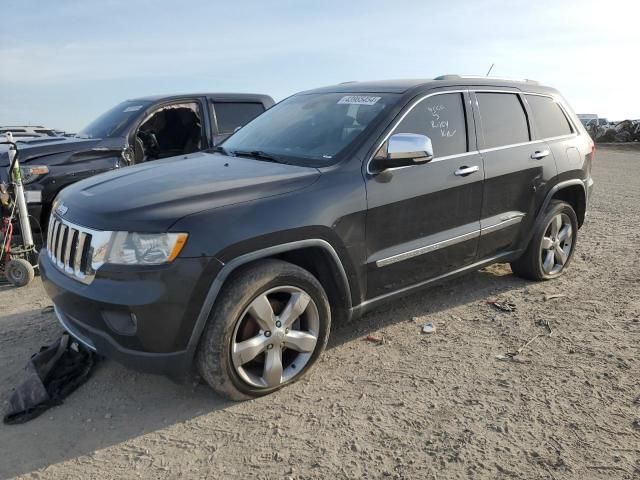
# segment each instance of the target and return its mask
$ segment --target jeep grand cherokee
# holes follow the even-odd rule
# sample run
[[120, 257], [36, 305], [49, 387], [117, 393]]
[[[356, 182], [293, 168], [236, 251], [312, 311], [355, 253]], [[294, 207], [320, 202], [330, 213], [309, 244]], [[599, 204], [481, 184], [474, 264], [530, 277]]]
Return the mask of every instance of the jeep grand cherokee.
[[218, 392], [234, 400], [267, 394], [301, 378], [325, 348], [332, 321], [353, 318], [380, 304], [436, 282], [497, 262], [510, 262], [515, 274], [538, 281], [559, 277], [571, 261], [593, 184], [590, 173], [595, 146], [559, 92], [530, 81], [519, 82], [449, 75], [430, 80], [408, 80], [344, 84], [303, 92], [285, 99], [231, 136], [217, 151], [193, 153], [180, 162], [166, 159], [107, 173], [73, 184], [58, 195], [51, 218], [46, 248], [40, 252], [40, 270], [60, 322], [74, 337], [99, 353], [135, 367], [172, 374], [186, 371], [194, 361], [202, 377]]

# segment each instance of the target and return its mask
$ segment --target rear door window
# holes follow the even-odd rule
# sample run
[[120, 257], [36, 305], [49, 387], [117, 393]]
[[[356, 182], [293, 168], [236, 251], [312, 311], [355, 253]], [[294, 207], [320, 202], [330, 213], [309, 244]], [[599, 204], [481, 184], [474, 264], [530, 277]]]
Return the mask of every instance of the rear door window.
[[484, 141], [484, 148], [490, 148], [511, 145], [530, 141], [530, 134], [526, 114], [523, 106], [518, 95], [509, 93], [484, 93], [480, 92], [476, 94], [481, 118]]
[[535, 122], [538, 135], [542, 138], [556, 137], [573, 133], [572, 127], [561, 108], [556, 101], [549, 97], [536, 95], [524, 95], [531, 109]]
[[245, 125], [265, 111], [264, 107], [262, 103], [236, 102], [214, 102], [213, 105], [217, 122], [219, 134], [229, 134], [234, 132], [237, 128]]
[[432, 142], [434, 157], [440, 157], [459, 154], [467, 152], [467, 139], [466, 122], [462, 94], [456, 93], [434, 95], [423, 100], [416, 105], [397, 126], [393, 133], [414, 133], [428, 136]]

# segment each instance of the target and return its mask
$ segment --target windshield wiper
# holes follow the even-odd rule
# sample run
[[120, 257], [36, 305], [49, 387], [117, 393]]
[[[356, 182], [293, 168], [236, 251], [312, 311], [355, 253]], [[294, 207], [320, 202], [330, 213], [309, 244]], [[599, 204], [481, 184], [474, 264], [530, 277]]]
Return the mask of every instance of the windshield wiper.
[[208, 150], [210, 151], [223, 153], [225, 155], [229, 155], [229, 153], [223, 146], [219, 145], [211, 148]]
[[259, 150], [246, 151], [240, 150], [234, 150], [229, 152], [230, 153], [235, 156], [246, 156], [257, 159], [277, 163], [286, 163], [278, 158], [263, 151]]

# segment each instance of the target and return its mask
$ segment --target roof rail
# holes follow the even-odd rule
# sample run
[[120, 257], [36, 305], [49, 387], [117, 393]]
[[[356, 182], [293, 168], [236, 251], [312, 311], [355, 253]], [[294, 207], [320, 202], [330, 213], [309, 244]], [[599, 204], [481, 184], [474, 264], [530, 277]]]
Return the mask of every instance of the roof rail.
[[488, 76], [470, 75], [446, 74], [434, 78], [434, 80], [450, 80], [473, 79], [482, 79], [499, 80], [503, 80], [517, 82], [521, 82], [535, 85], [539, 85], [538, 81], [530, 79], [517, 79], [505, 77]]

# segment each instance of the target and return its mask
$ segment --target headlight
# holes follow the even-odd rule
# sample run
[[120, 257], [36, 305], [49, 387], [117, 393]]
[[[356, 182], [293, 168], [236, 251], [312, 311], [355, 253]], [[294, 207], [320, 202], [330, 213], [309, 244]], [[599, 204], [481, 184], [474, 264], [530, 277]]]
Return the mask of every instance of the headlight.
[[35, 181], [39, 178], [49, 173], [49, 168], [46, 166], [40, 166], [35, 165], [31, 166], [20, 166], [20, 172], [23, 184], [27, 184], [31, 183]]
[[132, 265], [157, 265], [172, 262], [179, 254], [186, 242], [188, 235], [185, 233], [164, 233], [156, 234], [121, 232], [113, 232], [105, 262], [109, 264]]

